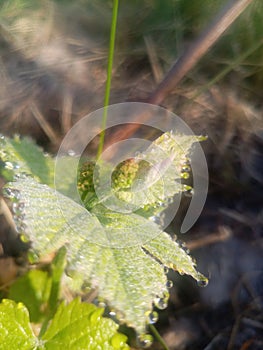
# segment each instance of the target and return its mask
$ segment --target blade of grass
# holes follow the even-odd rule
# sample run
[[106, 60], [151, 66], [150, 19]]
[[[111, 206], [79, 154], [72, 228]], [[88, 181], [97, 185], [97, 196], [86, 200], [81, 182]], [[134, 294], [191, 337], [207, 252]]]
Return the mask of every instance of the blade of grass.
[[102, 131], [100, 135], [99, 145], [97, 154], [97, 158], [99, 158], [102, 152], [104, 144], [105, 134], [105, 129], [107, 121], [107, 114], [110, 97], [111, 82], [112, 70], [114, 54], [115, 45], [116, 31], [117, 24], [118, 8], [119, 2], [118, 0], [114, 0], [113, 3], [113, 9], [111, 26], [110, 41], [108, 58], [107, 77], [106, 86], [105, 91], [104, 106], [102, 121]]

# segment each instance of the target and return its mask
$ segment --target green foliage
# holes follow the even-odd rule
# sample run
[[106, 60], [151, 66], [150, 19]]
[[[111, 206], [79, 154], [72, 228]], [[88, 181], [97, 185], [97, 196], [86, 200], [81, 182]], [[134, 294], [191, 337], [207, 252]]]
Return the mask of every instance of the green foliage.
[[51, 287], [51, 278], [47, 272], [39, 270], [32, 270], [27, 273], [16, 280], [12, 285], [9, 291], [9, 298], [17, 302], [22, 302], [27, 308], [29, 312], [30, 316], [30, 320], [35, 323], [41, 322], [47, 315], [47, 303], [49, 298]]
[[130, 349], [126, 343], [126, 337], [122, 334], [116, 333], [118, 325], [111, 320], [102, 317], [103, 309], [90, 304], [81, 303], [79, 299], [76, 299], [66, 306], [63, 302], [59, 307], [48, 329], [42, 338], [45, 344], [45, 350], [62, 348], [77, 349], [89, 349], [122, 350]]
[[38, 337], [34, 335], [30, 323], [28, 311], [22, 303], [17, 304], [13, 301], [5, 299], [0, 305], [0, 349], [41, 350], [54, 350], [63, 348], [75, 350], [82, 349], [128, 350], [129, 346], [126, 343], [127, 337], [117, 332], [118, 325], [111, 320], [103, 317], [102, 316], [104, 310], [93, 305], [85, 303], [81, 303], [77, 298], [67, 305], [62, 303], [55, 314], [47, 330], [43, 335]]
[[37, 349], [38, 341], [34, 335], [29, 321], [29, 315], [27, 310], [25, 306], [21, 303], [16, 304], [14, 301], [8, 300], [3, 300], [0, 306], [0, 340], [1, 338], [0, 347], [1, 350], [11, 349], [30, 350]]
[[[32, 242], [32, 252], [39, 258], [55, 251], [63, 246], [67, 246], [67, 273], [72, 278], [64, 278], [69, 285], [73, 279], [75, 289], [79, 290], [83, 286], [98, 289], [99, 297], [104, 299], [116, 311], [118, 319], [133, 327], [140, 333], [144, 333], [148, 320], [148, 315], [154, 304], [161, 308], [167, 305], [169, 294], [166, 286], [167, 278], [164, 272], [164, 266], [172, 268], [182, 273], [190, 274], [198, 281], [207, 281], [204, 277], [195, 270], [195, 264], [187, 253], [152, 221], [148, 219], [148, 209], [144, 210], [145, 205], [155, 208], [161, 212], [168, 204], [167, 199], [182, 190], [182, 184], [175, 182], [181, 174], [182, 163], [192, 144], [199, 139], [192, 136], [175, 135], [167, 133], [156, 140], [144, 153], [139, 156], [149, 166], [144, 166], [142, 171], [138, 170], [131, 184], [131, 188], [139, 191], [122, 191], [123, 180], [121, 171], [120, 184], [110, 195], [107, 193], [88, 210], [71, 199], [55, 191], [47, 185], [41, 184], [30, 176], [18, 176], [13, 183], [8, 184], [9, 194], [14, 201], [23, 204], [23, 210], [20, 218], [25, 226], [23, 236]], [[122, 203], [130, 205], [135, 203], [141, 210], [141, 214], [135, 213], [126, 214], [113, 211], [104, 205], [108, 200], [112, 201], [115, 193], [122, 194]], [[93, 171], [88, 164], [88, 178]], [[162, 191], [163, 181], [168, 186]], [[155, 164], [153, 159], [158, 159], [159, 163]], [[81, 169], [83, 176], [83, 165]]]
[[54, 178], [54, 162], [52, 158], [46, 154], [36, 145], [34, 141], [28, 138], [20, 138], [18, 135], [13, 138], [5, 138], [4, 136], [0, 136], [0, 159], [4, 162], [0, 168], [0, 173], [5, 177], [10, 180], [15, 174], [20, 173], [18, 174], [25, 173], [33, 175], [37, 180], [50, 186], [53, 186]]

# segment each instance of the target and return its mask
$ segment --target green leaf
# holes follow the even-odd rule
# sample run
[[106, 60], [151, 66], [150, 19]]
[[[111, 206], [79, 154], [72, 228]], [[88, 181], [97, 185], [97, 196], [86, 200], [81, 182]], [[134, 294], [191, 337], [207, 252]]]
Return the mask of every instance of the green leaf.
[[[65, 282], [70, 284], [77, 290], [82, 287], [97, 289], [100, 298], [104, 299], [116, 311], [118, 319], [133, 327], [140, 333], [145, 332], [148, 320], [148, 316], [154, 304], [160, 308], [164, 308], [167, 304], [169, 294], [166, 286], [167, 278], [164, 272], [164, 267], [170, 267], [181, 273], [187, 273], [201, 283], [206, 284], [206, 278], [196, 271], [195, 264], [189, 255], [156, 224], [147, 218], [153, 207], [162, 210], [167, 203], [167, 199], [183, 189], [179, 179], [182, 171], [182, 163], [187, 160], [186, 156], [193, 142], [199, 139], [193, 136], [175, 135], [167, 133], [156, 140], [139, 158], [145, 162], [146, 166], [139, 169], [137, 178], [132, 183], [132, 190], [130, 194], [126, 191], [122, 192], [123, 186], [119, 187], [118, 194], [124, 196], [120, 199], [129, 206], [131, 202], [141, 208], [141, 212], [126, 213], [110, 210], [105, 204], [109, 200], [111, 205], [113, 201], [112, 193], [102, 191], [102, 198], [96, 198], [90, 212], [73, 200], [57, 192], [45, 185], [39, 184], [37, 180], [27, 176], [19, 176], [13, 183], [9, 184], [9, 193], [13, 200], [22, 204], [23, 209], [17, 219], [21, 221], [23, 225], [17, 225], [24, 230], [23, 236], [32, 242], [32, 248], [38, 258], [60, 249], [64, 244], [67, 248], [67, 262], [66, 271], [71, 278], [64, 278]], [[107, 177], [107, 167], [102, 170], [102, 176]], [[65, 156], [65, 162], [60, 162], [63, 169], [68, 160]], [[68, 170], [75, 171], [76, 164]], [[88, 181], [92, 177], [89, 168]], [[138, 191], [132, 192], [137, 187]], [[162, 191], [164, 181], [165, 185]]]
[[76, 299], [66, 306], [63, 302], [59, 307], [48, 329], [42, 338], [46, 350], [62, 349], [62, 348], [75, 350], [80, 349], [87, 349], [120, 350], [128, 350], [129, 347], [126, 343], [127, 337], [124, 335], [117, 332], [118, 325], [111, 320], [103, 317], [102, 316], [104, 309], [95, 306], [90, 304], [81, 303], [79, 299]]
[[102, 316], [104, 309], [85, 303], [81, 303], [79, 299], [74, 300], [66, 306], [63, 302], [59, 307], [51, 322], [49, 327], [43, 336], [39, 340], [34, 334], [30, 326], [28, 310], [22, 303], [16, 304], [13, 300], [4, 299], [0, 305], [0, 349], [5, 350], [9, 349], [30, 350], [53, 350], [62, 348], [75, 350], [82, 349], [122, 350], [128, 350], [127, 337], [122, 334], [117, 332], [118, 326], [115, 322]]
[[51, 157], [46, 154], [36, 145], [34, 141], [26, 137], [21, 139], [18, 135], [12, 138], [1, 136], [0, 143], [1, 148], [0, 151], [0, 158], [4, 163], [0, 168], [0, 172], [9, 179], [11, 175], [20, 174], [24, 172], [33, 176], [38, 180], [43, 183], [53, 186], [54, 180], [54, 161]]
[[[198, 280], [205, 279], [195, 271], [194, 263], [184, 250], [165, 233], [160, 230], [159, 226], [148, 220], [135, 214], [126, 215], [107, 211], [104, 207], [95, 206], [93, 215], [72, 200], [59, 194], [45, 185], [38, 184], [35, 180], [29, 177], [20, 177], [12, 185], [12, 191], [19, 191], [19, 201], [25, 204], [23, 222], [27, 225], [26, 234], [32, 242], [32, 247], [40, 257], [54, 251], [66, 244], [68, 248], [67, 258], [68, 262], [67, 269], [72, 277], [78, 279], [79, 287], [84, 283], [98, 290], [99, 296], [106, 300], [110, 306], [117, 310], [118, 318], [135, 328], [140, 333], [145, 331], [147, 320], [147, 314], [152, 308], [152, 304], [155, 300], [166, 298], [167, 294], [166, 283], [167, 279], [163, 269], [163, 264], [168, 265], [183, 273], [188, 273]], [[63, 214], [57, 203], [57, 197], [63, 209]], [[132, 244], [127, 246], [130, 239]], [[111, 242], [114, 247], [109, 247]], [[117, 243], [121, 244], [118, 249]]]
[[[145, 151], [134, 158], [123, 162], [112, 172], [113, 183], [113, 187], [107, 187], [103, 188], [103, 183], [98, 187], [100, 194], [100, 202], [107, 206], [110, 205], [113, 209], [113, 203], [117, 207], [121, 205], [124, 208], [135, 210], [141, 216], [148, 217], [159, 214], [167, 208], [174, 195], [184, 191], [184, 186], [181, 182], [182, 178], [189, 178], [191, 168], [188, 164], [188, 155], [193, 144], [198, 141], [205, 140], [201, 137], [169, 133], [165, 133], [155, 140]], [[106, 172], [107, 177], [113, 169], [106, 164], [101, 163], [101, 166]]]
[[46, 310], [48, 298], [49, 298], [51, 287], [51, 279], [47, 272], [39, 270], [31, 270], [21, 277], [16, 280], [11, 286], [9, 292], [9, 298], [17, 302], [22, 302], [27, 308], [29, 312], [31, 322], [37, 323], [41, 321], [46, 315], [47, 310]]
[[34, 335], [29, 322], [29, 315], [27, 310], [25, 306], [21, 303], [16, 304], [14, 301], [4, 299], [0, 305], [0, 338], [1, 340], [0, 345], [0, 349], [4, 350], [8, 349], [31, 350], [37, 349], [39, 343], [38, 339]]

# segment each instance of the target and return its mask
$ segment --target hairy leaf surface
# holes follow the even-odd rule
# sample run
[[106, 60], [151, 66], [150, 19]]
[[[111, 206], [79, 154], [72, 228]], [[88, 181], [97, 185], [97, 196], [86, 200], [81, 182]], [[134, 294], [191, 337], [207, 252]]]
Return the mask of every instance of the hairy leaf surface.
[[[195, 136], [174, 135], [167, 132], [155, 141], [151, 145], [139, 158], [144, 160], [147, 166], [141, 169], [132, 183], [130, 192], [119, 190], [114, 193], [103, 193], [102, 187], [102, 197], [95, 200], [93, 205], [89, 206], [90, 211], [65, 195], [68, 191], [63, 191], [64, 195], [44, 184], [39, 183], [40, 177], [18, 176], [13, 183], [8, 184], [8, 193], [15, 203], [20, 205], [23, 209], [17, 217], [17, 225], [22, 235], [32, 242], [32, 249], [38, 258], [55, 251], [63, 246], [67, 246], [67, 265], [66, 270], [71, 279], [65, 277], [65, 281], [69, 283], [78, 289], [82, 286], [97, 289], [100, 298], [104, 299], [116, 312], [118, 319], [133, 327], [140, 333], [144, 332], [148, 321], [148, 315], [154, 304], [162, 309], [167, 303], [169, 293], [166, 286], [167, 278], [164, 272], [164, 267], [172, 268], [181, 273], [189, 274], [197, 280], [205, 283], [206, 279], [195, 270], [195, 265], [190, 256], [167, 234], [153, 221], [147, 218], [154, 213], [163, 211], [168, 204], [166, 200], [182, 190], [182, 186], [179, 180], [182, 166], [193, 143], [198, 140]], [[132, 212], [115, 211], [107, 205], [107, 201], [113, 202], [113, 195], [118, 195], [123, 203], [135, 205], [139, 210]], [[68, 184], [66, 179], [64, 188]], [[76, 171], [71, 167], [70, 171]]]

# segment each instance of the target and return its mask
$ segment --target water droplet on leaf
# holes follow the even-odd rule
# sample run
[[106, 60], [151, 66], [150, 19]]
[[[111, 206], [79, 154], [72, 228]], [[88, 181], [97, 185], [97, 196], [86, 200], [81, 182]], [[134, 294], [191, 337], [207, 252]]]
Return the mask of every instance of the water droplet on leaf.
[[159, 317], [157, 312], [155, 311], [150, 311], [146, 312], [146, 314], [147, 320], [149, 324], [153, 324], [157, 322]]
[[197, 283], [199, 287], [206, 287], [208, 284], [208, 280], [203, 278], [203, 279], [198, 280]]
[[103, 308], [107, 307], [106, 306], [106, 303], [103, 301], [99, 301], [98, 303], [98, 307]]
[[109, 315], [112, 317], [116, 317], [116, 312], [114, 310], [110, 310]]
[[22, 234], [21, 236], [20, 234], [20, 238], [23, 243], [29, 243], [30, 240], [29, 239], [26, 235]]
[[169, 289], [173, 287], [173, 281], [169, 280], [167, 280], [166, 285], [167, 288]]
[[164, 273], [167, 274], [169, 273], [169, 267], [168, 266], [164, 266]]
[[180, 176], [182, 177], [180, 178], [187, 179], [190, 177], [190, 174], [187, 172], [182, 172]]
[[69, 152], [67, 152], [69, 156], [73, 156], [72, 157], [76, 155], [75, 151], [71, 149], [69, 150], [67, 151]]
[[156, 297], [154, 300], [154, 304], [158, 309], [162, 310], [166, 308], [167, 308], [168, 304], [168, 298], [166, 297]]
[[152, 345], [153, 341], [153, 337], [149, 334], [142, 334], [138, 336], [137, 340], [138, 346], [139, 346], [145, 349], [149, 348]]

